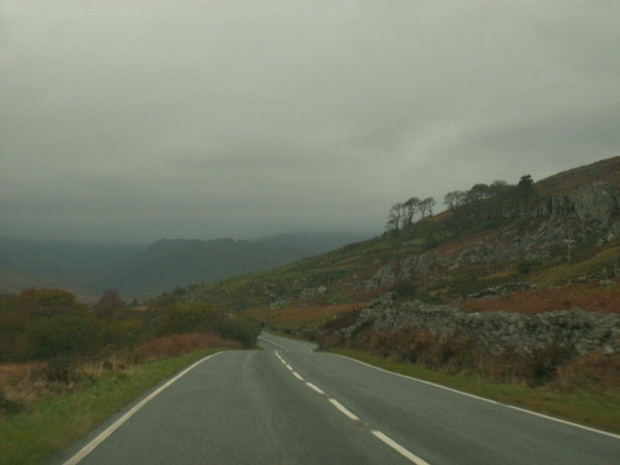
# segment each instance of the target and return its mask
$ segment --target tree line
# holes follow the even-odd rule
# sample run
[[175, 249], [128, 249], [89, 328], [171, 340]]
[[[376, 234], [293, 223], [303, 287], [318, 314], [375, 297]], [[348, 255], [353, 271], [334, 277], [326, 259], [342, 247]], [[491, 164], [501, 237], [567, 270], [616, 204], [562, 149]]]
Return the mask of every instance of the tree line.
[[[481, 221], [503, 218], [515, 218], [528, 212], [535, 203], [537, 198], [532, 177], [528, 174], [522, 176], [516, 185], [512, 185], [503, 180], [496, 180], [490, 184], [478, 183], [465, 191], [457, 190], [449, 192], [444, 196], [443, 202], [450, 214], [451, 221], [446, 219], [447, 225], [469, 220], [476, 230]], [[436, 201], [431, 197], [421, 199], [414, 196], [404, 202], [395, 203], [390, 209], [385, 227], [388, 232], [395, 234], [411, 228], [416, 223], [432, 216]]]

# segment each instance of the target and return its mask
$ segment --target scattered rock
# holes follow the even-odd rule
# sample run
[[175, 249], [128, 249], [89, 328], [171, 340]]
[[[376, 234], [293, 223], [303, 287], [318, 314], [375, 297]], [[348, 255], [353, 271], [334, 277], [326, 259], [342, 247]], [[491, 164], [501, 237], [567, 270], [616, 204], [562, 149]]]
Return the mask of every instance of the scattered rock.
[[533, 290], [537, 289], [537, 286], [531, 284], [523, 283], [511, 283], [507, 284], [490, 287], [484, 290], [474, 294], [467, 296], [470, 298], [482, 298], [490, 296], [499, 296], [516, 292], [527, 290]]
[[509, 348], [519, 353], [532, 353], [536, 350], [555, 345], [572, 349], [581, 357], [593, 351], [602, 351], [606, 353], [620, 353], [620, 315], [595, 313], [575, 308], [568, 310], [548, 312], [533, 316], [516, 313], [498, 312], [470, 314], [450, 306], [425, 304], [418, 301], [395, 304], [393, 294], [388, 294], [376, 300], [369, 307], [362, 309], [355, 325], [337, 332], [345, 336], [351, 335], [358, 328], [369, 326], [378, 330], [398, 330], [404, 328], [426, 331], [442, 335], [477, 339], [487, 350], [498, 353]]

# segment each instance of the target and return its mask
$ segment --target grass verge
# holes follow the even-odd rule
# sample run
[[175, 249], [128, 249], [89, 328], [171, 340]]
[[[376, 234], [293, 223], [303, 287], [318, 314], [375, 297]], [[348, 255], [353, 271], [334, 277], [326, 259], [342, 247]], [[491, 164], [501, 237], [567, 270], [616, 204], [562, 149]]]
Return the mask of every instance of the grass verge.
[[617, 396], [609, 396], [583, 391], [564, 393], [546, 387], [532, 388], [521, 384], [499, 383], [487, 379], [435, 371], [419, 365], [406, 362], [399, 362], [358, 350], [331, 349], [330, 352], [340, 354], [386, 370], [417, 378], [504, 403], [524, 408], [612, 432], [620, 433], [620, 402]]
[[37, 464], [44, 463], [60, 451], [65, 449], [113, 414], [137, 398], [147, 390], [198, 360], [220, 349], [204, 349], [178, 357], [150, 362], [134, 366], [125, 371], [113, 371], [101, 377], [95, 382], [86, 382], [83, 388], [76, 392], [51, 396], [22, 413], [0, 417], [0, 464]]

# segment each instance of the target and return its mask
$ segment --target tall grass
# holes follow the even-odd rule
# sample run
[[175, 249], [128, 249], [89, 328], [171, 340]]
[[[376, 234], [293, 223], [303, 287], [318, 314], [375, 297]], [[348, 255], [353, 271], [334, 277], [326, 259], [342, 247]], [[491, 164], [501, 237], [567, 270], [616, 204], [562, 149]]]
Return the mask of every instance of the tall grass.
[[137, 398], [146, 390], [172, 375], [184, 367], [216, 351], [216, 349], [204, 349], [187, 353], [179, 357], [151, 361], [138, 365], [116, 365], [107, 369], [100, 367], [90, 367], [91, 376], [83, 378], [78, 387], [71, 389], [61, 386], [56, 394], [41, 398], [21, 413], [13, 414], [0, 414], [0, 464], [43, 464], [58, 452], [66, 448], [112, 414]]

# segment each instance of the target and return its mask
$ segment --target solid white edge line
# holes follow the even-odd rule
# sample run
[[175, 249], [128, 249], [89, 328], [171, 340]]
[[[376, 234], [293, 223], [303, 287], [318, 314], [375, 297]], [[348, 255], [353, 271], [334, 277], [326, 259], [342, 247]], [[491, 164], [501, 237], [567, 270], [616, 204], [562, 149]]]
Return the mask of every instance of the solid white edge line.
[[417, 465], [429, 465], [429, 463], [418, 457], [402, 446], [381, 432], [377, 430], [372, 430], [371, 433], [380, 440], [393, 449], [408, 459], [412, 462]]
[[297, 372], [293, 371], [293, 375], [298, 379], [301, 381], [305, 381], [304, 380]]
[[306, 382], [306, 385], [318, 393], [323, 395], [325, 392], [313, 384], [309, 382]]
[[600, 434], [620, 440], [620, 435], [590, 427], [569, 421], [550, 416], [526, 409], [508, 404], [503, 403], [444, 386], [431, 382], [383, 369], [367, 363], [339, 354], [331, 354], [337, 356], [389, 374], [400, 377], [455, 393], [485, 402], [498, 405], [525, 413], [543, 418], [563, 424], [578, 428], [591, 432]]
[[274, 345], [280, 347], [285, 350], [288, 351], [289, 351], [289, 349], [282, 345], [275, 342], [269, 340], [261, 336], [258, 336], [257, 338]]
[[111, 425], [91, 441], [72, 457], [62, 464], [64, 465], [75, 465], [85, 458], [89, 454], [99, 445], [133, 416], [143, 407], [155, 397], [176, 381], [198, 365], [223, 352], [218, 352], [202, 359], [187, 368], [153, 392], [147, 397], [137, 404]]
[[347, 409], [341, 404], [336, 400], [330, 397], [329, 402], [331, 403], [340, 411], [349, 418], [354, 421], [359, 421], [359, 418]]

